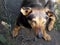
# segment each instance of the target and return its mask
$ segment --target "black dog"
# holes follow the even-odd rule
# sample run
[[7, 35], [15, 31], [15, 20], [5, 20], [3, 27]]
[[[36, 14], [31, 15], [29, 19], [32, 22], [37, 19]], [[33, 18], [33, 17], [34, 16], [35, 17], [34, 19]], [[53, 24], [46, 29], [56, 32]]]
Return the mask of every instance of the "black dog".
[[[25, 0], [23, 2], [20, 10], [20, 15], [18, 17], [16, 21], [16, 23], [14, 27], [12, 32], [13, 37], [16, 37], [18, 35], [18, 32], [20, 28], [20, 25], [22, 25], [28, 28], [29, 27], [33, 29], [37, 37], [38, 36], [40, 38], [42, 34], [42, 36], [45, 40], [51, 40], [51, 38], [49, 34], [47, 34], [45, 29], [46, 29], [46, 25], [47, 23], [49, 24], [47, 25], [48, 27], [47, 27], [50, 32], [52, 30], [53, 26], [54, 26], [55, 20], [56, 17], [55, 17], [55, 14], [49, 8], [46, 8], [46, 4], [45, 7], [41, 7], [41, 5], [39, 5], [40, 3], [35, 0], [35, 1], [32, 1], [32, 0]], [[27, 2], [25, 3], [25, 1]], [[49, 23], [48, 23], [49, 20]], [[35, 2], [36, 1], [36, 2]]]

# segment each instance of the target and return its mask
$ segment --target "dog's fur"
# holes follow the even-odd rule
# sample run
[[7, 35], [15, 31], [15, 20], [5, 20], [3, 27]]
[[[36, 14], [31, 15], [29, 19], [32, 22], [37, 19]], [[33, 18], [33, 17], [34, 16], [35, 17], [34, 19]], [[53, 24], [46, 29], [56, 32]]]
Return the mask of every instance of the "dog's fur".
[[[32, 28], [34, 31], [37, 37], [38, 35], [39, 39], [41, 36], [41, 34], [44, 39], [50, 41], [48, 40], [52, 40], [51, 39], [50, 35], [46, 33], [46, 28], [50, 31], [51, 31], [53, 27], [56, 20], [55, 14], [48, 8], [46, 8], [46, 6], [42, 8], [39, 4], [39, 3], [36, 2], [36, 4], [32, 2], [34, 1], [28, 0], [26, 1], [28, 2], [24, 3], [26, 0], [25, 0], [22, 5], [20, 11], [20, 13], [16, 21], [16, 23], [13, 29], [12, 33], [13, 37], [16, 37], [18, 34], [19, 28], [20, 30], [20, 25], [22, 25], [28, 28]], [[29, 6], [28, 4], [29, 2]], [[35, 1], [36, 1], [37, 0], [35, 0]], [[24, 6], [25, 6], [25, 7], [24, 8]], [[41, 7], [41, 8], [40, 9], [40, 7]], [[47, 26], [47, 24], [48, 24], [48, 25]]]

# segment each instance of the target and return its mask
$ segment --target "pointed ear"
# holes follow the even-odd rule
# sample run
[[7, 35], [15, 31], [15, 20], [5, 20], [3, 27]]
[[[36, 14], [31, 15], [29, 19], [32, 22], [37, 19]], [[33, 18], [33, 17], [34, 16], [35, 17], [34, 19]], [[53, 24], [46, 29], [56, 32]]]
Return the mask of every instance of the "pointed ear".
[[24, 16], [26, 16], [32, 12], [32, 9], [29, 7], [22, 7], [20, 11]]

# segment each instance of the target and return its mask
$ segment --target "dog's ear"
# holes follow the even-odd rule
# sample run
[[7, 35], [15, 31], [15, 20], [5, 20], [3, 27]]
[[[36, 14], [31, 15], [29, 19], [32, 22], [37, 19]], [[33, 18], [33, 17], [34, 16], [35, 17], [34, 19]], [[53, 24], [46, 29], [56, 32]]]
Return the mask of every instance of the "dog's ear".
[[24, 16], [26, 16], [32, 12], [32, 9], [29, 7], [22, 7], [20, 11]]
[[50, 17], [56, 14], [53, 13], [55, 12], [50, 11], [47, 11], [46, 14]]
[[57, 15], [53, 12], [49, 10], [49, 11], [46, 12], [46, 14], [50, 17], [48, 18], [55, 17], [57, 20]]
[[46, 7], [47, 8], [43, 8], [46, 10], [44, 10], [49, 17], [55, 14], [50, 10], [50, 9]]

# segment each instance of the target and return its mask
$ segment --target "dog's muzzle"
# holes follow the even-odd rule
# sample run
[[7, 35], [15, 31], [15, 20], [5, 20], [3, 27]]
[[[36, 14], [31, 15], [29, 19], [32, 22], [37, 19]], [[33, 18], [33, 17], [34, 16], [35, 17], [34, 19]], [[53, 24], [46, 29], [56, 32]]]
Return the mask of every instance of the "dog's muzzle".
[[39, 27], [37, 34], [38, 32], [37, 37], [38, 38], [42, 38], [42, 36], [43, 36], [40, 28]]

